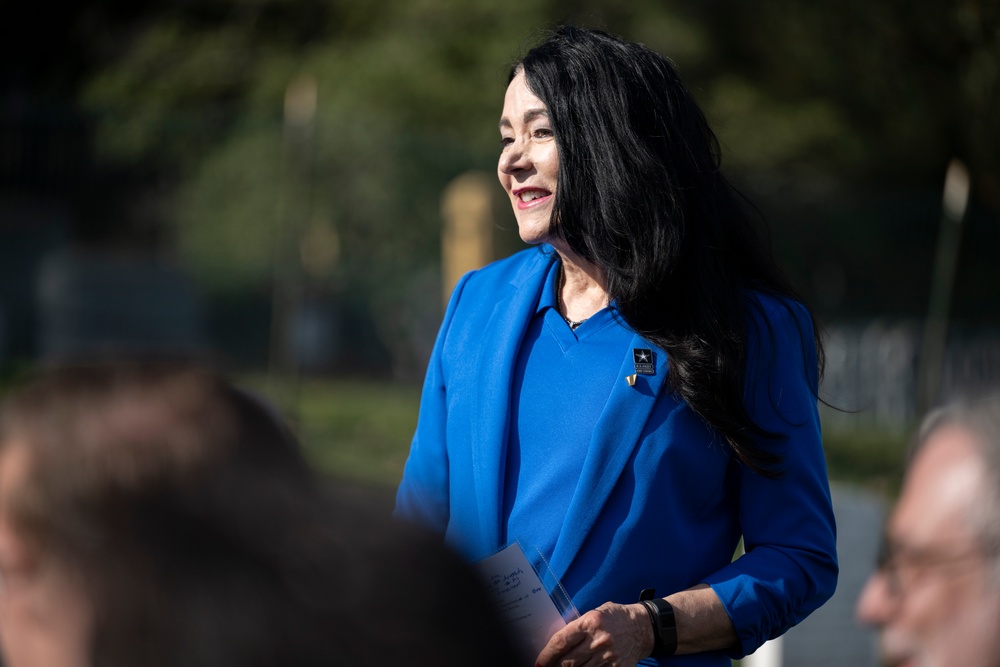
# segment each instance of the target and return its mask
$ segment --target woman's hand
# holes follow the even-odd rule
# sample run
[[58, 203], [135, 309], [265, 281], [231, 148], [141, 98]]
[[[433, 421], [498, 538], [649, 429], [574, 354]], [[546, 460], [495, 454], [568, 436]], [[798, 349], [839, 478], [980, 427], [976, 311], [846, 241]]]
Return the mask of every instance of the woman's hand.
[[652, 625], [647, 612], [641, 604], [622, 605], [608, 602], [576, 619], [553, 635], [536, 659], [537, 667], [599, 667], [603, 666], [632, 667], [652, 652], [654, 641]]

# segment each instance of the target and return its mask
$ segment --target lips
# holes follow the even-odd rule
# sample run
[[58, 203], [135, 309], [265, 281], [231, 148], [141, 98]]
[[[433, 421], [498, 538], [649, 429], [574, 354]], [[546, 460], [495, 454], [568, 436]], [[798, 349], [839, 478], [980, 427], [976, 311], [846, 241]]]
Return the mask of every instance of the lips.
[[516, 204], [519, 209], [524, 209], [539, 205], [551, 199], [552, 195], [551, 191], [539, 188], [523, 188], [512, 191], [513, 196], [517, 199]]

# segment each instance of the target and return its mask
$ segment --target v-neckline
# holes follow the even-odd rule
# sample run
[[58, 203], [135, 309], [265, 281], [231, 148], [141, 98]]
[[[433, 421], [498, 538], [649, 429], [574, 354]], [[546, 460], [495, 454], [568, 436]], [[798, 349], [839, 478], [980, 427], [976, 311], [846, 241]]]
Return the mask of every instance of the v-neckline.
[[602, 329], [612, 321], [613, 317], [608, 307], [603, 308], [586, 319], [575, 330], [570, 326], [554, 306], [545, 311], [545, 327], [557, 341], [564, 352]]

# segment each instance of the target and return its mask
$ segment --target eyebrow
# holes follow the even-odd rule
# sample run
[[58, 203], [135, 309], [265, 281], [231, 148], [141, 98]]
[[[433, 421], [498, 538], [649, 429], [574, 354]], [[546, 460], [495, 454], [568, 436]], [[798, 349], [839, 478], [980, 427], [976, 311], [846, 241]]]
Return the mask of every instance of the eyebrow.
[[[539, 117], [543, 116], [548, 117], [547, 109], [543, 108], [528, 109], [524, 114], [523, 121], [526, 124]], [[499, 128], [511, 128], [512, 124], [508, 118], [505, 116], [500, 119], [499, 124], [498, 123]]]

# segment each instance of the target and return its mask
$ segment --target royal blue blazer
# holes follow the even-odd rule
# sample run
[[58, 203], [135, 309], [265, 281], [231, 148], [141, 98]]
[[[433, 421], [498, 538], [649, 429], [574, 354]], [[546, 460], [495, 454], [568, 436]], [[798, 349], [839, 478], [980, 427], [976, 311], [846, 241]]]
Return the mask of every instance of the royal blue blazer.
[[[674, 657], [658, 664], [724, 665], [786, 631], [826, 601], [834, 592], [838, 575], [834, 522], [817, 410], [817, 373], [811, 319], [802, 305], [754, 294], [748, 313], [749, 348], [745, 401], [749, 413], [761, 428], [787, 435], [783, 440], [760, 440], [759, 446], [783, 455], [782, 476], [773, 480], [754, 473], [736, 460], [729, 446], [666, 387], [670, 359], [657, 349], [655, 375], [641, 375], [632, 387], [624, 379], [635, 372], [631, 349], [623, 350], [621, 377], [595, 427], [580, 480], [565, 480], [577, 487], [564, 522], [551, 528], [559, 534], [548, 564], [581, 613], [607, 602], [634, 603], [643, 588], [654, 588], [661, 597], [705, 582], [715, 590], [732, 620], [740, 645], [733, 651]], [[535, 310], [549, 267], [558, 258], [550, 246], [526, 250], [466, 275], [453, 290], [426, 374], [417, 426], [396, 499], [396, 515], [430, 526], [471, 561], [487, 557], [501, 548], [502, 491], [513, 372], [522, 337]], [[657, 348], [637, 335], [630, 348]], [[745, 555], [732, 559], [742, 536]]]

